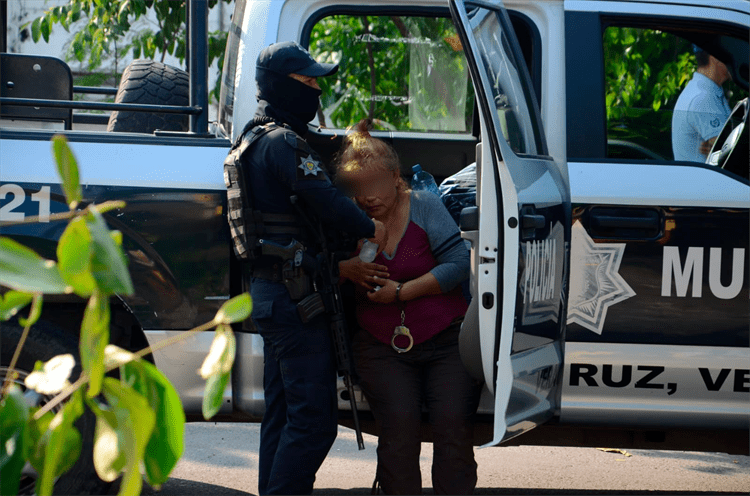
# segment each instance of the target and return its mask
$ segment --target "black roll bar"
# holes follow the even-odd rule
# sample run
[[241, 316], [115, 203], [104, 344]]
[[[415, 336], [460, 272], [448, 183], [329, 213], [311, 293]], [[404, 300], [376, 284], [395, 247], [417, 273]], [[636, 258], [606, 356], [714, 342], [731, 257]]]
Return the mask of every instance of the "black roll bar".
[[65, 108], [95, 110], [139, 111], [148, 112], [175, 113], [183, 113], [191, 115], [201, 114], [202, 109], [198, 107], [186, 106], [175, 106], [148, 104], [138, 104], [78, 101], [23, 98], [19, 98], [1, 97], [0, 103], [6, 105], [40, 107]]
[[7, 0], [0, 0], [0, 52], [7, 52]]
[[[38, 99], [9, 98], [5, 97], [0, 98], [0, 105], [7, 105], [83, 109], [89, 110], [132, 111], [173, 113], [189, 114], [189, 133], [206, 135], [208, 131], [208, 0], [186, 0], [187, 55], [187, 67], [189, 75], [189, 106], [177, 106], [142, 104], [135, 104]], [[7, 52], [7, 0], [0, 0], [0, 52]], [[116, 88], [102, 88], [74, 86], [75, 93], [116, 94]]]
[[80, 86], [73, 86], [73, 92], [81, 94], [94, 94], [113, 95], [117, 95], [118, 88], [114, 87], [102, 87]]
[[189, 133], [206, 134], [208, 130], [208, 24], [208, 0], [188, 0], [186, 11], [187, 18], [186, 23], [188, 38], [188, 52], [187, 67], [189, 74], [189, 107], [200, 109], [200, 113], [191, 113], [189, 121]]

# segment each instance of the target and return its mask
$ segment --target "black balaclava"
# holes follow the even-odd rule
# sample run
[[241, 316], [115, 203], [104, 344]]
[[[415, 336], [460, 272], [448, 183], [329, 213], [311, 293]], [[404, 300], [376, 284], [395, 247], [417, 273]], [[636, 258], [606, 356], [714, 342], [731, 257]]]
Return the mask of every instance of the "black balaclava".
[[319, 105], [319, 98], [323, 91], [309, 86], [287, 75], [281, 75], [273, 71], [257, 67], [256, 72], [258, 91], [258, 99], [267, 101], [274, 108], [290, 114], [301, 121], [305, 125], [314, 119]]

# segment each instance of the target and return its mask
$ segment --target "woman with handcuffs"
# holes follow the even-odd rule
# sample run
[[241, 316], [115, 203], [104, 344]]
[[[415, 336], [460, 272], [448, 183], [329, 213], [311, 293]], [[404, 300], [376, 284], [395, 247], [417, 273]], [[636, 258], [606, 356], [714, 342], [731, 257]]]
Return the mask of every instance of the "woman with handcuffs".
[[477, 408], [480, 384], [468, 375], [459, 357], [458, 334], [467, 306], [459, 284], [469, 276], [470, 258], [457, 226], [438, 196], [425, 191], [410, 191], [401, 176], [398, 156], [391, 146], [369, 134], [366, 121], [361, 121], [345, 139], [336, 161], [338, 181], [368, 215], [382, 222], [388, 231], [388, 241], [372, 263], [365, 263], [357, 256], [339, 263], [340, 275], [356, 283], [358, 332], [353, 337], [352, 349], [360, 384], [376, 420], [379, 432], [377, 480], [386, 494], [421, 494], [422, 484], [419, 462], [421, 444], [420, 433], [422, 406], [426, 406], [432, 431], [433, 451], [432, 483], [435, 494], [472, 494], [477, 480], [473, 448], [473, 416]]

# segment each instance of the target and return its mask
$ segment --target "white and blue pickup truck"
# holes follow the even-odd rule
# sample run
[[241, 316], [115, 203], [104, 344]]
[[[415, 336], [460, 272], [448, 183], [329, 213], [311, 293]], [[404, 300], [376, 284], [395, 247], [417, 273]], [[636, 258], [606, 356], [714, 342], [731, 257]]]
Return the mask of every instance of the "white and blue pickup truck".
[[[473, 171], [474, 203], [461, 213], [460, 226], [472, 254], [471, 303], [462, 331], [462, 357], [469, 371], [486, 383], [478, 415], [477, 444], [528, 444], [690, 450], [749, 454], [750, 398], [749, 266], [748, 87], [750, 0], [367, 0], [236, 0], [225, 56], [218, 122], [207, 123], [204, 68], [199, 36], [192, 36], [191, 74], [149, 61], [135, 61], [123, 76], [115, 104], [87, 104], [110, 112], [108, 130], [86, 128], [61, 60], [3, 53], [0, 68], [0, 231], [50, 257], [64, 226], [48, 216], [67, 209], [50, 151], [50, 137], [64, 133], [79, 161], [85, 201], [125, 200], [127, 208], [106, 215], [111, 227], [121, 231], [136, 294], [112, 300], [112, 341], [135, 351], [210, 320], [222, 302], [241, 291], [238, 263], [233, 257], [228, 229], [222, 164], [232, 141], [255, 112], [255, 60], [260, 49], [275, 41], [294, 40], [309, 48], [316, 58], [341, 63], [308, 134], [310, 144], [328, 160], [338, 148], [355, 106], [375, 117], [380, 129], [372, 133], [395, 146], [406, 172], [416, 162], [440, 180], [462, 171]], [[673, 111], [647, 100], [646, 85], [665, 87], [675, 64], [700, 48], [725, 63], [732, 80], [727, 91], [733, 108], [706, 163], [673, 160], [668, 123]], [[220, 420], [257, 422], [263, 416], [262, 341], [248, 329], [236, 328], [237, 356]], [[73, 298], [50, 298], [20, 364], [29, 372], [36, 361], [75, 348], [83, 303]], [[189, 419], [199, 420], [204, 381], [196, 374], [213, 338], [209, 333], [154, 353], [153, 361], [176, 385]], [[6, 366], [19, 331], [14, 323], [2, 323], [2, 366]], [[341, 385], [340, 423], [351, 426], [348, 396]], [[363, 398], [358, 397], [364, 431], [374, 427]], [[634, 59], [629, 49], [639, 43], [673, 50], [642, 49]], [[194, 18], [205, 12], [205, 1], [190, 0]], [[9, 225], [27, 216], [40, 216], [38, 225]], [[622, 77], [614, 86], [607, 74], [619, 64]], [[379, 73], [401, 84], [379, 86]], [[70, 477], [70, 493], [86, 489]], [[190, 29], [206, 30], [199, 20], [190, 19]], [[372, 63], [364, 81], [360, 64]], [[47, 75], [35, 84], [31, 73]], [[167, 119], [137, 119], [137, 114]]]

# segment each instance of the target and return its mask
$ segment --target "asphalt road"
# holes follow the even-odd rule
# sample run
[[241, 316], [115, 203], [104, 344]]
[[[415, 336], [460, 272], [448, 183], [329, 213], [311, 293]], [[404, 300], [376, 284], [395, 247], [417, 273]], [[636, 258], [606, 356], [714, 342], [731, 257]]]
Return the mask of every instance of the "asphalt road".
[[[476, 449], [476, 457], [479, 467], [477, 494], [511, 495], [516, 494], [649, 494], [655, 496], [678, 494], [748, 494], [750, 490], [750, 456], [744, 456], [710, 453], [634, 450], [626, 452], [608, 452], [593, 448], [560, 448], [526, 446], [498, 448]], [[143, 495], [182, 496], [243, 496], [257, 493], [257, 451], [259, 440], [259, 424], [193, 423], [186, 426], [184, 454], [168, 481], [158, 492], [144, 483]], [[314, 494], [362, 495], [370, 494], [376, 463], [376, 437], [365, 435], [366, 450], [358, 452], [353, 431], [340, 427], [338, 438], [325, 462], [318, 473]], [[430, 475], [432, 445], [423, 443], [421, 460], [424, 494], [432, 494]]]

